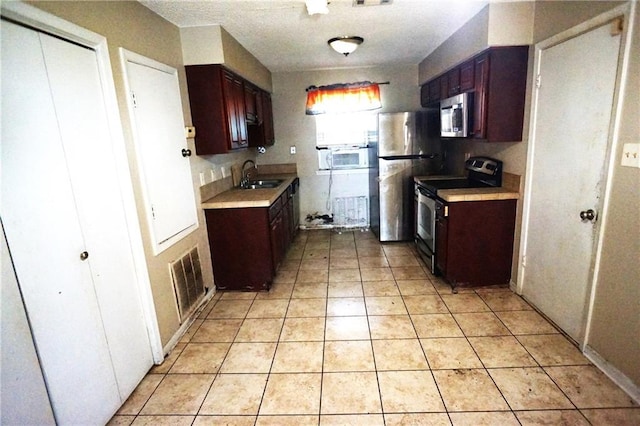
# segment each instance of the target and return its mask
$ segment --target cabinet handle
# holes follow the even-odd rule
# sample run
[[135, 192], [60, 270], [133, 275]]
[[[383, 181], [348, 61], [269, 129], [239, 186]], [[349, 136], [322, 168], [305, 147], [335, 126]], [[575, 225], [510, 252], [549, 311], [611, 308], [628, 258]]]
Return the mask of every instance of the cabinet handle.
[[80, 260], [83, 261], [87, 260], [89, 256], [89, 253], [86, 251], [84, 251], [80, 253]]
[[183, 157], [187, 157], [191, 156], [191, 150], [189, 149], [182, 149], [182, 151], [181, 152]]

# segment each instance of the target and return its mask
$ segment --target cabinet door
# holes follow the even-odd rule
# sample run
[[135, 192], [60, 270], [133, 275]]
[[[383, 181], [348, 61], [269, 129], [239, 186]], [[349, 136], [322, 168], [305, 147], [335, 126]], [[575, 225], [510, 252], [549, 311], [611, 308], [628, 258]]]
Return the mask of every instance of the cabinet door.
[[192, 65], [185, 67], [189, 97], [192, 123], [196, 128], [195, 146], [197, 155], [206, 155], [226, 153], [231, 149], [227, 109], [226, 103], [224, 99], [225, 95], [231, 89], [225, 86], [226, 80], [221, 65]]
[[461, 92], [460, 87], [460, 68], [455, 68], [446, 74], [448, 82], [448, 92], [447, 96], [455, 96]]
[[[291, 194], [289, 200], [287, 204], [287, 208], [289, 216], [289, 242], [293, 242], [296, 234], [296, 228], [297, 226], [295, 222], [294, 209], [293, 194]], [[293, 188], [289, 187], [289, 192], [292, 192]]]
[[264, 128], [264, 145], [268, 146], [274, 145], [275, 141], [272, 104], [271, 96], [268, 92], [263, 92], [261, 97], [262, 113], [262, 117], [260, 117]]
[[244, 147], [247, 143], [247, 134], [244, 102], [245, 98], [243, 82], [230, 73], [224, 72], [224, 97], [226, 107], [230, 138], [230, 148], [235, 149]]
[[273, 265], [269, 213], [267, 208], [239, 208], [235, 209], [219, 209], [205, 210], [207, 228], [215, 281], [217, 288], [223, 290], [235, 290], [256, 291], [268, 289], [275, 272]]
[[241, 147], [245, 147], [248, 142], [247, 131], [246, 112], [245, 99], [244, 82], [236, 77], [234, 80], [234, 97], [236, 104], [237, 113], [238, 132], [239, 138], [238, 143]]
[[275, 144], [272, 107], [270, 93], [259, 90], [257, 98], [257, 123], [252, 125], [248, 126], [248, 144], [253, 147], [262, 146], [270, 146]]
[[426, 107], [430, 102], [429, 91], [429, 83], [426, 83], [420, 86], [420, 102], [422, 107]]
[[484, 139], [486, 135], [487, 91], [488, 89], [489, 67], [489, 56], [487, 52], [475, 58], [475, 91], [474, 98], [473, 121], [473, 137], [479, 139]]
[[460, 77], [459, 75], [460, 91], [462, 93], [467, 92], [473, 90], [475, 87], [474, 60], [470, 60], [460, 66]]
[[273, 270], [276, 271], [283, 258], [284, 245], [283, 242], [284, 229], [283, 216], [283, 211], [281, 210], [270, 223], [270, 232], [271, 248], [272, 256]]
[[445, 99], [450, 96], [449, 95], [449, 80], [447, 75], [446, 74], [439, 78], [439, 89], [440, 87], [438, 99]]
[[247, 124], [258, 124], [261, 119], [261, 108], [262, 110], [261, 101], [260, 90], [253, 86], [249, 84], [244, 84], [244, 91], [246, 120]]
[[435, 215], [436, 225], [435, 246], [436, 244], [436, 266], [445, 278], [447, 277], [447, 266], [449, 247], [449, 222], [445, 214], [445, 205], [437, 202]]
[[223, 82], [224, 98], [226, 108], [228, 125], [230, 138], [230, 149], [240, 148], [239, 123], [239, 118], [238, 116], [239, 112], [237, 108], [237, 102], [235, 98], [235, 85], [233, 77], [231, 74], [225, 73]]

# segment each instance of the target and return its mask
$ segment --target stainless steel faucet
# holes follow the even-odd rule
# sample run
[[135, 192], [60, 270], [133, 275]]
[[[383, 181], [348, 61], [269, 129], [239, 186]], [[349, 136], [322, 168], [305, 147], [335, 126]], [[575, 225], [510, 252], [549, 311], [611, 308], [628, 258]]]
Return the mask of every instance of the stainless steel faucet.
[[242, 168], [242, 177], [240, 183], [240, 187], [244, 188], [248, 187], [248, 185], [249, 181], [247, 176], [245, 173], [245, 166], [249, 163], [253, 164], [253, 169], [255, 169], [256, 165], [254, 161], [250, 159], [248, 159], [243, 163]]

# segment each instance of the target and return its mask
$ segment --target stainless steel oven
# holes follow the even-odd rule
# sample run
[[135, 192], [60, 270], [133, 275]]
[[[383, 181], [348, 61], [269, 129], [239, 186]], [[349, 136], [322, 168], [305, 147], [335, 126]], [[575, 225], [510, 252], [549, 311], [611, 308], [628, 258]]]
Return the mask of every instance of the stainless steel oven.
[[425, 263], [430, 269], [432, 273], [435, 273], [435, 238], [436, 234], [435, 229], [436, 201], [434, 196], [429, 194], [426, 189], [417, 184], [415, 186], [416, 208], [416, 224], [415, 241], [417, 246], [418, 252]]

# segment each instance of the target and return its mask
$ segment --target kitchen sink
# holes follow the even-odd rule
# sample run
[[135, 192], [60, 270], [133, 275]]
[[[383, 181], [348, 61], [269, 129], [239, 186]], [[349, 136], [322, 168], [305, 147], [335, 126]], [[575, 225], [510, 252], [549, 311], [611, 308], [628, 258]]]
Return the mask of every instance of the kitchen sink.
[[278, 187], [284, 180], [280, 179], [272, 179], [268, 180], [260, 180], [250, 181], [245, 185], [240, 187], [243, 189], [270, 189]]

